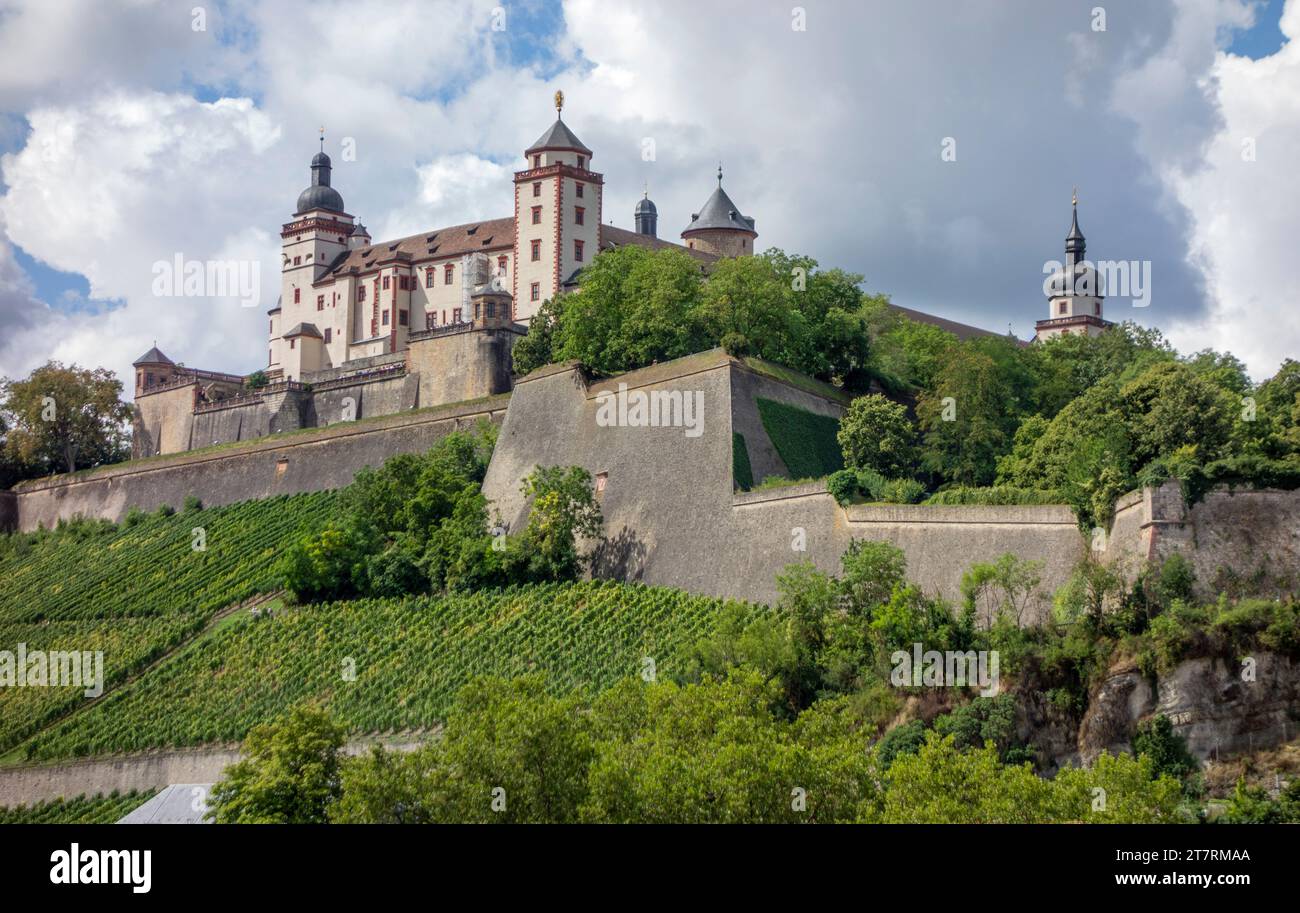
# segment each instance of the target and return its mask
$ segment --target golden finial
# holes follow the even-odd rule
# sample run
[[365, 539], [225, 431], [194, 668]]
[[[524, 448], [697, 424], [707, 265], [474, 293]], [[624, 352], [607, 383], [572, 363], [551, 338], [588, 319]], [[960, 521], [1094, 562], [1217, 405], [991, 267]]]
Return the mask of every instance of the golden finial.
[[564, 102], [564, 95], [562, 91], [556, 90], [554, 97], [554, 101], [557, 112], [557, 117], [560, 116]]

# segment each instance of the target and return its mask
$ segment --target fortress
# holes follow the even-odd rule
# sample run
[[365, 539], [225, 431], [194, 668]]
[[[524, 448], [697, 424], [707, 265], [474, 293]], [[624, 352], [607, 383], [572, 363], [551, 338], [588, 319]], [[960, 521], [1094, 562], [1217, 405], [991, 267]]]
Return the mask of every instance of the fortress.
[[[256, 379], [177, 365], [155, 347], [136, 362], [134, 460], [19, 485], [0, 495], [0, 529], [32, 530], [76, 515], [120, 520], [131, 506], [151, 510], [197, 496], [207, 505], [346, 486], [358, 470], [398, 453], [422, 451], [448, 432], [484, 419], [502, 426], [483, 490], [508, 528], [519, 528], [528, 513], [518, 483], [535, 465], [578, 465], [592, 473], [605, 520], [605, 537], [596, 547], [592, 573], [759, 601], [775, 600], [775, 574], [793, 561], [808, 560], [833, 573], [851, 539], [889, 539], [905, 551], [911, 578], [929, 592], [956, 601], [965, 568], [1010, 552], [1041, 563], [1044, 592], [1060, 587], [1096, 542], [1085, 539], [1066, 506], [837, 505], [821, 482], [749, 491], [741, 477], [791, 476], [774, 429], [765, 424], [763, 403], [837, 419], [849, 402], [844, 392], [779, 366], [710, 351], [609, 378], [592, 378], [577, 364], [552, 365], [521, 378], [512, 375], [511, 351], [543, 301], [580, 284], [582, 267], [594, 252], [627, 244], [680, 249], [707, 271], [722, 257], [753, 255], [756, 226], [718, 185], [674, 243], [657, 238], [657, 207], [646, 197], [637, 204], [634, 232], [602, 224], [603, 175], [591, 170], [592, 154], [559, 117], [526, 152], [525, 168], [514, 175], [514, 215], [373, 245], [332, 184], [330, 159], [322, 151], [312, 160], [312, 178], [284, 229], [281, 301], [269, 313], [268, 367]], [[1213, 492], [1193, 508], [1184, 505], [1175, 485], [1121, 498], [1099, 557], [1130, 575], [1176, 551], [1189, 556], [1208, 595], [1225, 572], [1253, 579], [1261, 591], [1289, 592], [1300, 578], [1300, 492]], [[1063, 265], [1047, 280], [1048, 317], [1037, 324], [1037, 337], [1106, 331], [1101, 285], [1087, 258], [1076, 202]], [[622, 419], [631, 400], [691, 406], [685, 427]], [[968, 338], [987, 331], [898, 307], [904, 315]]]
[[[331, 158], [322, 149], [310, 162], [310, 184], [299, 194], [291, 220], [281, 226], [281, 291], [276, 305], [268, 313], [267, 368], [248, 377], [178, 365], [155, 346], [135, 361], [133, 458], [166, 454], [501, 394], [512, 389], [511, 350], [545, 300], [580, 287], [582, 268], [600, 251], [631, 244], [655, 250], [673, 248], [693, 257], [706, 272], [722, 257], [753, 255], [757, 220], [743, 214], [724, 190], [719, 166], [716, 187], [680, 233], [680, 244], [658, 238], [658, 208], [646, 195], [634, 208], [634, 232], [605, 223], [603, 203], [604, 176], [592, 169], [593, 153], [562, 119], [563, 95], [556, 93], [557, 120], [524, 152], [524, 168], [513, 175], [513, 215], [375, 243], [333, 185]], [[1038, 338], [1073, 332], [1098, 333], [1106, 327], [1095, 272], [1088, 264], [1076, 210], [1066, 244], [1065, 266], [1049, 280], [1049, 318], [1038, 323]], [[964, 339], [988, 331], [899, 307], [908, 318], [938, 325]]]

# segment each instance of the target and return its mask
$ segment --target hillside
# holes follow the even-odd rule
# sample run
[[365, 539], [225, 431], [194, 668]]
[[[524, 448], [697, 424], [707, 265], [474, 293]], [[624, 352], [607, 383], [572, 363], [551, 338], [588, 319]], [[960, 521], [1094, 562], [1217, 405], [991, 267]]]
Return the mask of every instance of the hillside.
[[650, 657], [659, 676], [670, 675], [679, 650], [710, 632], [723, 602], [664, 589], [597, 581], [527, 587], [466, 595], [360, 600], [240, 615], [98, 703], [41, 732], [22, 747], [26, 759], [41, 760], [238, 740], [254, 725], [274, 718], [301, 701], [324, 703], [348, 730], [366, 732], [427, 728], [437, 725], [458, 689], [474, 676], [544, 672], [556, 691], [583, 688], [598, 691], [622, 678], [642, 674]]
[[[13, 652], [23, 643], [27, 651], [103, 651], [104, 686], [109, 688], [203, 629], [221, 609], [275, 587], [270, 571], [283, 544], [319, 524], [329, 513], [336, 496], [319, 492], [175, 514], [138, 515], [119, 525], [77, 521], [55, 530], [0, 538], [0, 643]], [[0, 690], [0, 751], [5, 751], [42, 726], [86, 702], [84, 687], [7, 687]]]

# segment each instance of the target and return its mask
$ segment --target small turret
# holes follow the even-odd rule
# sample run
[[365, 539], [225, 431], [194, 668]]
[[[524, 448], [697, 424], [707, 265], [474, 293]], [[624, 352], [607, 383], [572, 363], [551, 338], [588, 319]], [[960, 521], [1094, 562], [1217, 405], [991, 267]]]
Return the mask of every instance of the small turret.
[[637, 203], [634, 216], [635, 229], [638, 234], [650, 237], [657, 237], [657, 209], [654, 203], [648, 199], [648, 188], [642, 200]]

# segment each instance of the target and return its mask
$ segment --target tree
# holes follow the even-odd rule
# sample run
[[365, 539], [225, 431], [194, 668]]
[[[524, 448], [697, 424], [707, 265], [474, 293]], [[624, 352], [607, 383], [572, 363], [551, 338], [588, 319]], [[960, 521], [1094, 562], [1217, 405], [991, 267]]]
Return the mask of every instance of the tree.
[[511, 543], [516, 567], [522, 568], [521, 579], [536, 582], [575, 578], [584, 567], [586, 558], [579, 553], [579, 538], [595, 538], [602, 531], [603, 517], [594, 496], [593, 481], [589, 472], [581, 467], [552, 467], [536, 468], [521, 484], [522, 493], [532, 501], [528, 522], [523, 534]]
[[856, 469], [870, 469], [887, 477], [910, 476], [915, 468], [916, 457], [914, 428], [903, 406], [877, 394], [854, 398], [842, 419], [837, 437], [842, 450], [846, 466]]
[[298, 706], [284, 720], [260, 725], [249, 731], [243, 746], [245, 758], [226, 769], [223, 779], [213, 787], [208, 817], [216, 823], [323, 823], [327, 821], [329, 809], [340, 795], [339, 752], [344, 743], [344, 731], [322, 709]]
[[108, 369], [89, 370], [50, 361], [21, 381], [5, 380], [0, 386], [0, 410], [8, 427], [5, 444], [10, 457], [40, 473], [67, 471], [124, 460], [129, 456], [128, 425], [132, 414], [130, 405], [121, 400], [122, 384]]
[[1172, 723], [1167, 716], [1158, 715], [1151, 719], [1140, 723], [1132, 739], [1132, 750], [1135, 755], [1144, 755], [1152, 759], [1152, 776], [1166, 775], [1181, 780], [1199, 769], [1199, 763], [1188, 749], [1186, 739], [1174, 732]]

